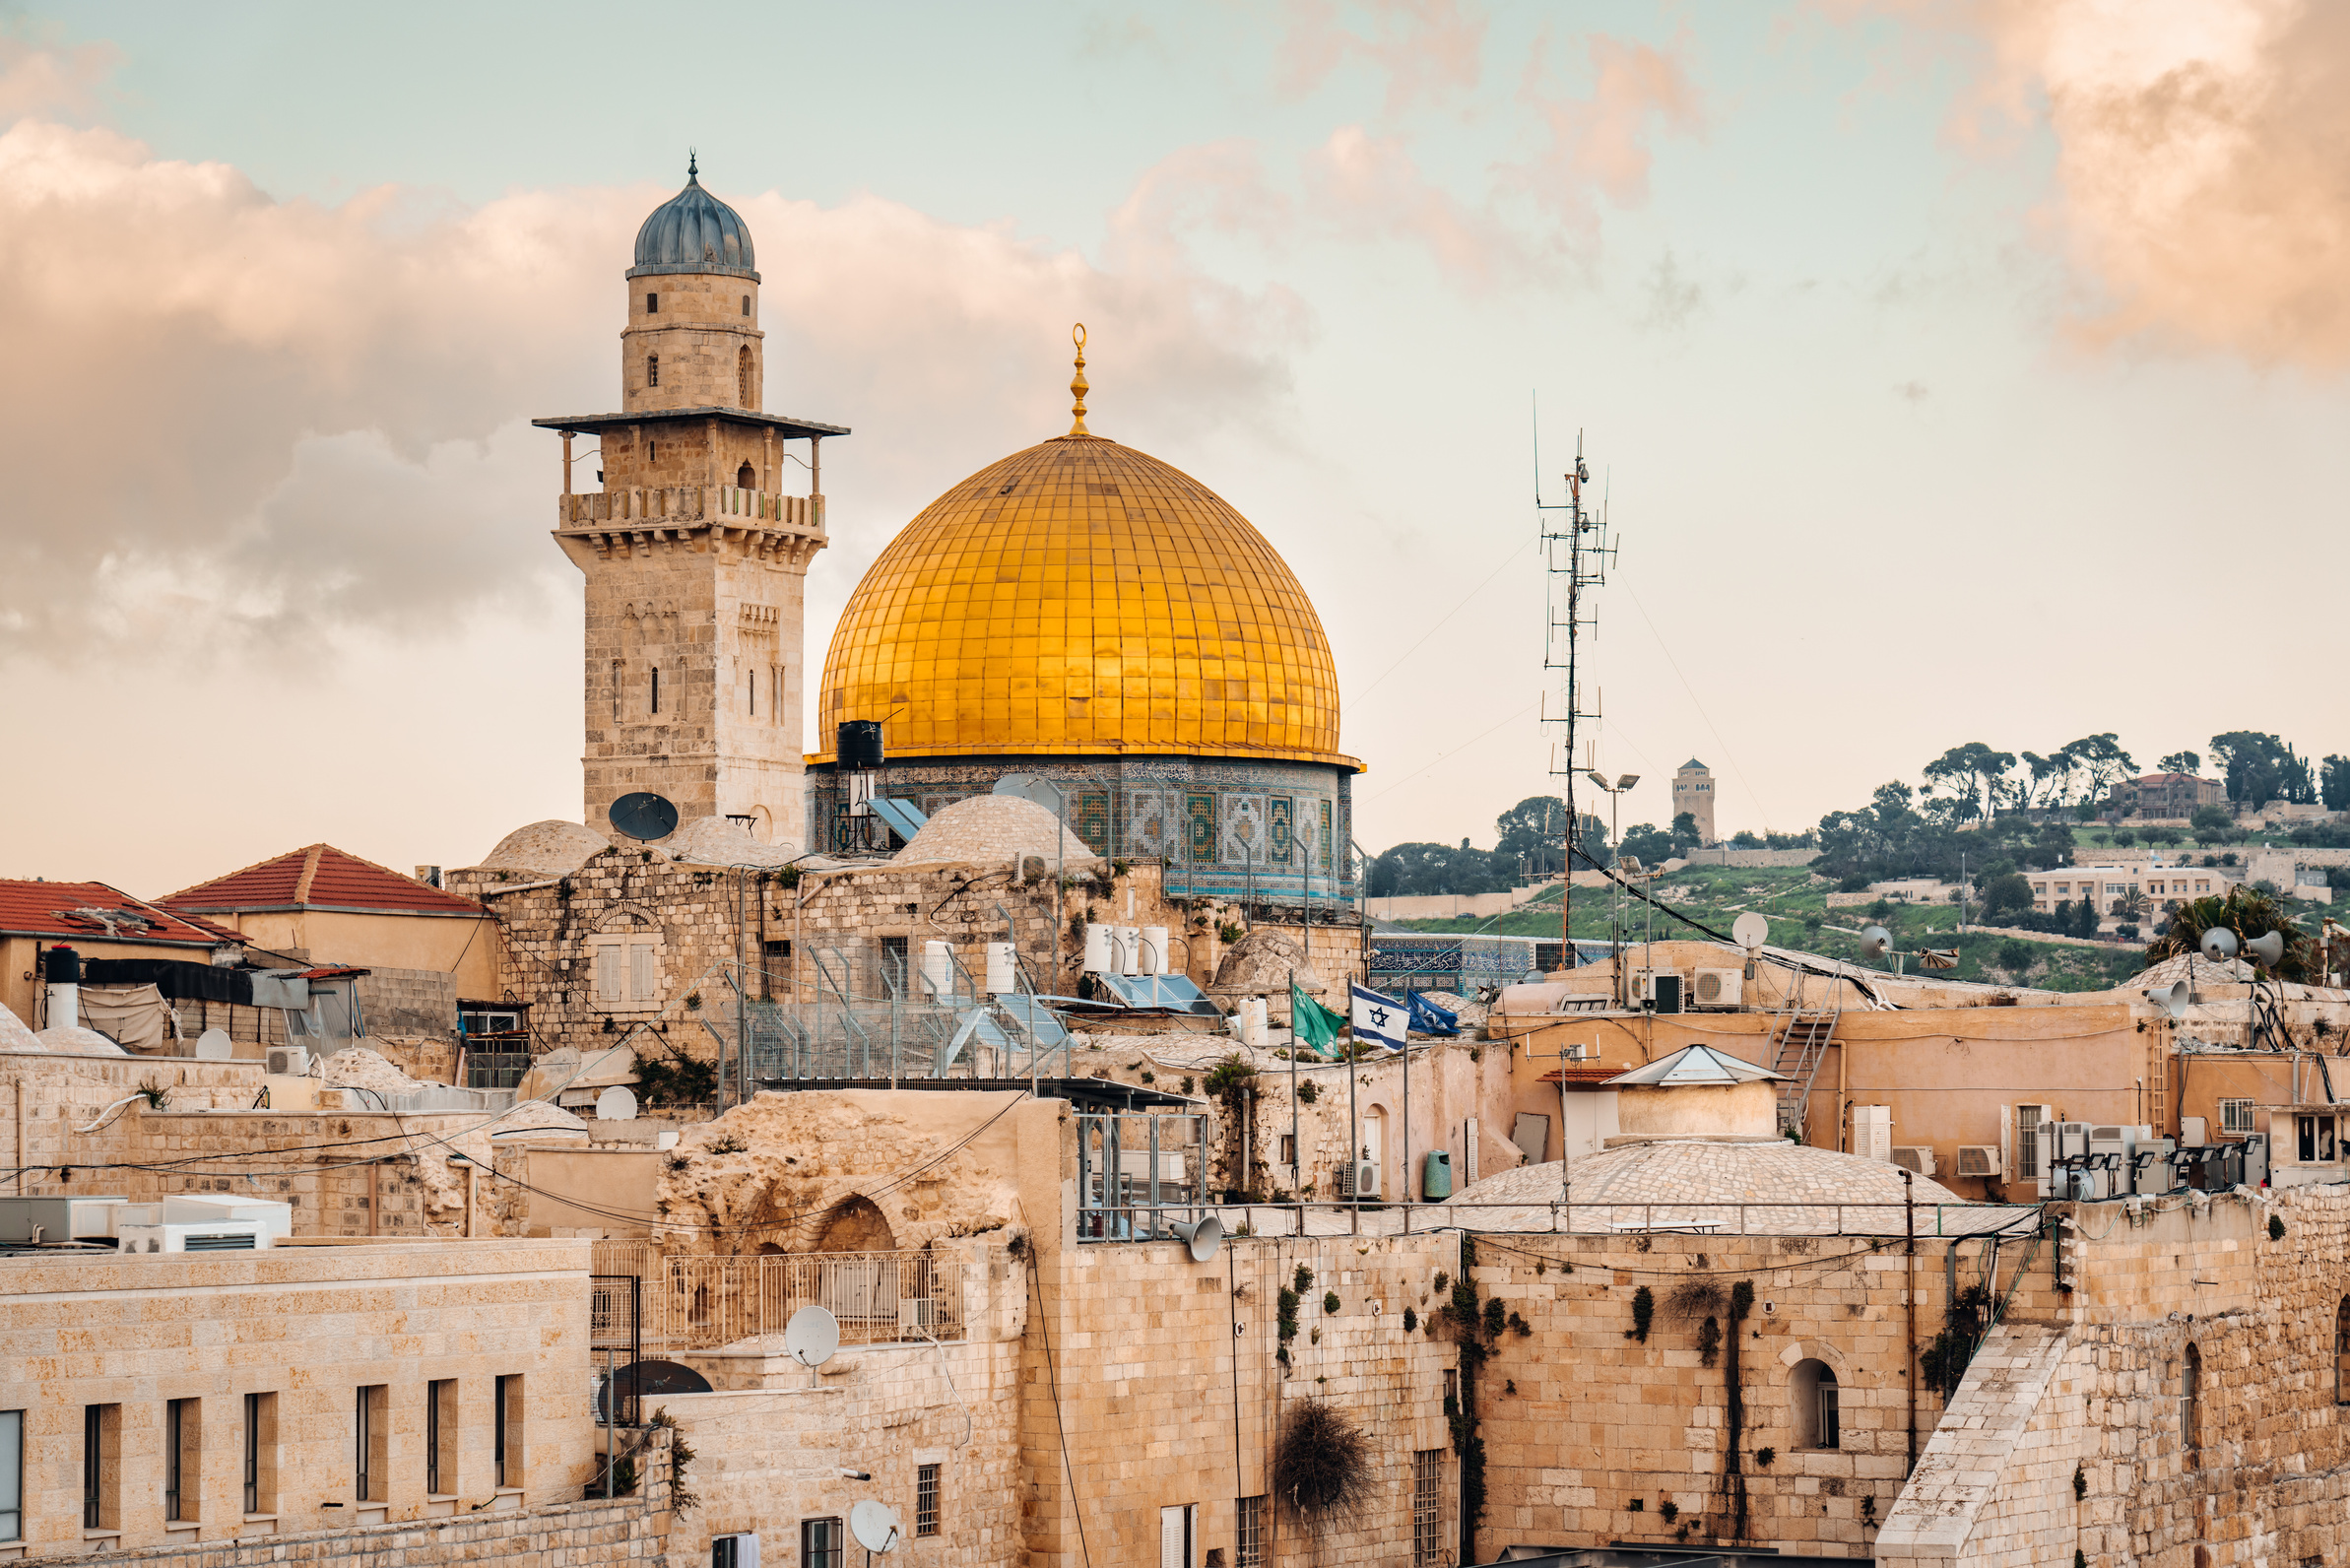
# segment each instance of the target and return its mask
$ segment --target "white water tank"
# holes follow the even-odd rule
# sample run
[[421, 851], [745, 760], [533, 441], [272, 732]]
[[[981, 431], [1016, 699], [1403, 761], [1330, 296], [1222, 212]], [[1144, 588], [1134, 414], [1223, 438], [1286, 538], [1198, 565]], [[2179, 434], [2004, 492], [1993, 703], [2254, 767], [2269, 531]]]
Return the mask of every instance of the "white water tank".
[[1264, 997], [1252, 998], [1247, 1005], [1250, 1023], [1249, 1045], [1256, 1048], [1264, 1048], [1268, 1040], [1270, 1027], [1268, 1002]]
[[1140, 947], [1140, 928], [1132, 926], [1119, 926], [1115, 928], [1119, 973], [1126, 976], [1135, 976], [1143, 972]]
[[1106, 924], [1087, 923], [1084, 928], [1082, 967], [1084, 972], [1097, 974], [1114, 972], [1112, 957], [1112, 928]]
[[1152, 975], [1170, 974], [1168, 929], [1160, 926], [1146, 926], [1140, 929], [1140, 941], [1142, 952], [1142, 973]]
[[991, 942], [986, 945], [986, 991], [992, 995], [1010, 995], [1017, 990], [1012, 943], [1008, 942]]
[[945, 941], [925, 941], [922, 962], [922, 979], [935, 998], [944, 1001], [952, 997], [952, 970], [951, 946]]

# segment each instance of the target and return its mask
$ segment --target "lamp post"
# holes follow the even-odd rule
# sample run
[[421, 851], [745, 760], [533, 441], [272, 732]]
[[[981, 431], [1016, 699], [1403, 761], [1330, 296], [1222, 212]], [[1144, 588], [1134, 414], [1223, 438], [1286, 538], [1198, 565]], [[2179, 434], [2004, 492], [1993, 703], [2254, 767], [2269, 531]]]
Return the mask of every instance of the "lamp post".
[[[1638, 784], [1640, 775], [1622, 773], [1612, 786], [1600, 771], [1594, 767], [1586, 770], [1586, 776], [1608, 797], [1610, 804], [1610, 836], [1620, 859], [1620, 796]], [[1610, 954], [1619, 993], [1624, 980], [1620, 951], [1620, 883], [1611, 892]]]

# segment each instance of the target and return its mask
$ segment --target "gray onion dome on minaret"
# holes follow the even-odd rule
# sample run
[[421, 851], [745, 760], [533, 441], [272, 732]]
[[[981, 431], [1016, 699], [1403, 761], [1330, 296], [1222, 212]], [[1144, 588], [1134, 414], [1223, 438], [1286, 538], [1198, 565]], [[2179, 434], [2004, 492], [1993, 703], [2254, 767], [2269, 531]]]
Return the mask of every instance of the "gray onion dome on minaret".
[[679, 194], [653, 211], [642, 225], [635, 241], [634, 264], [627, 277], [683, 273], [734, 275], [758, 281], [751, 234], [739, 214], [698, 185], [697, 162], [689, 155], [688, 183]]

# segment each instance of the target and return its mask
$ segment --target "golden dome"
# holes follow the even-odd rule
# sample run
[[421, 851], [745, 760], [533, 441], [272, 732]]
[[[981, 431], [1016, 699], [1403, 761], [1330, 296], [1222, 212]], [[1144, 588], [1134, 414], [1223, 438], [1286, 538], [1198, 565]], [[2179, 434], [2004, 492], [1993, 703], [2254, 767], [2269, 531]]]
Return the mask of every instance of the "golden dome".
[[881, 719], [891, 758], [1023, 754], [1180, 754], [1314, 761], [1360, 768], [1338, 751], [1339, 710], [1334, 661], [1315, 609], [1279, 555], [1244, 517], [1204, 486], [1165, 463], [1102, 437], [1076, 434], [1046, 441], [976, 473], [929, 505], [883, 550], [848, 603], [828, 649], [816, 700], [826, 750], [809, 760], [829, 763], [836, 724], [852, 719]]

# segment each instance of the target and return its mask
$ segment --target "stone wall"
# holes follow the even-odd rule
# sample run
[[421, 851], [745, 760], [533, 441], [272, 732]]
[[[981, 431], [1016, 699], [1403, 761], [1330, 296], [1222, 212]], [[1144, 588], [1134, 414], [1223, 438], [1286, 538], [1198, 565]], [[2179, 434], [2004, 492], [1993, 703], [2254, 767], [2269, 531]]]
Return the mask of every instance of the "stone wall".
[[456, 978], [451, 972], [432, 970], [372, 967], [356, 983], [364, 1022], [369, 1033], [404, 1036], [446, 1036], [458, 1027]]

